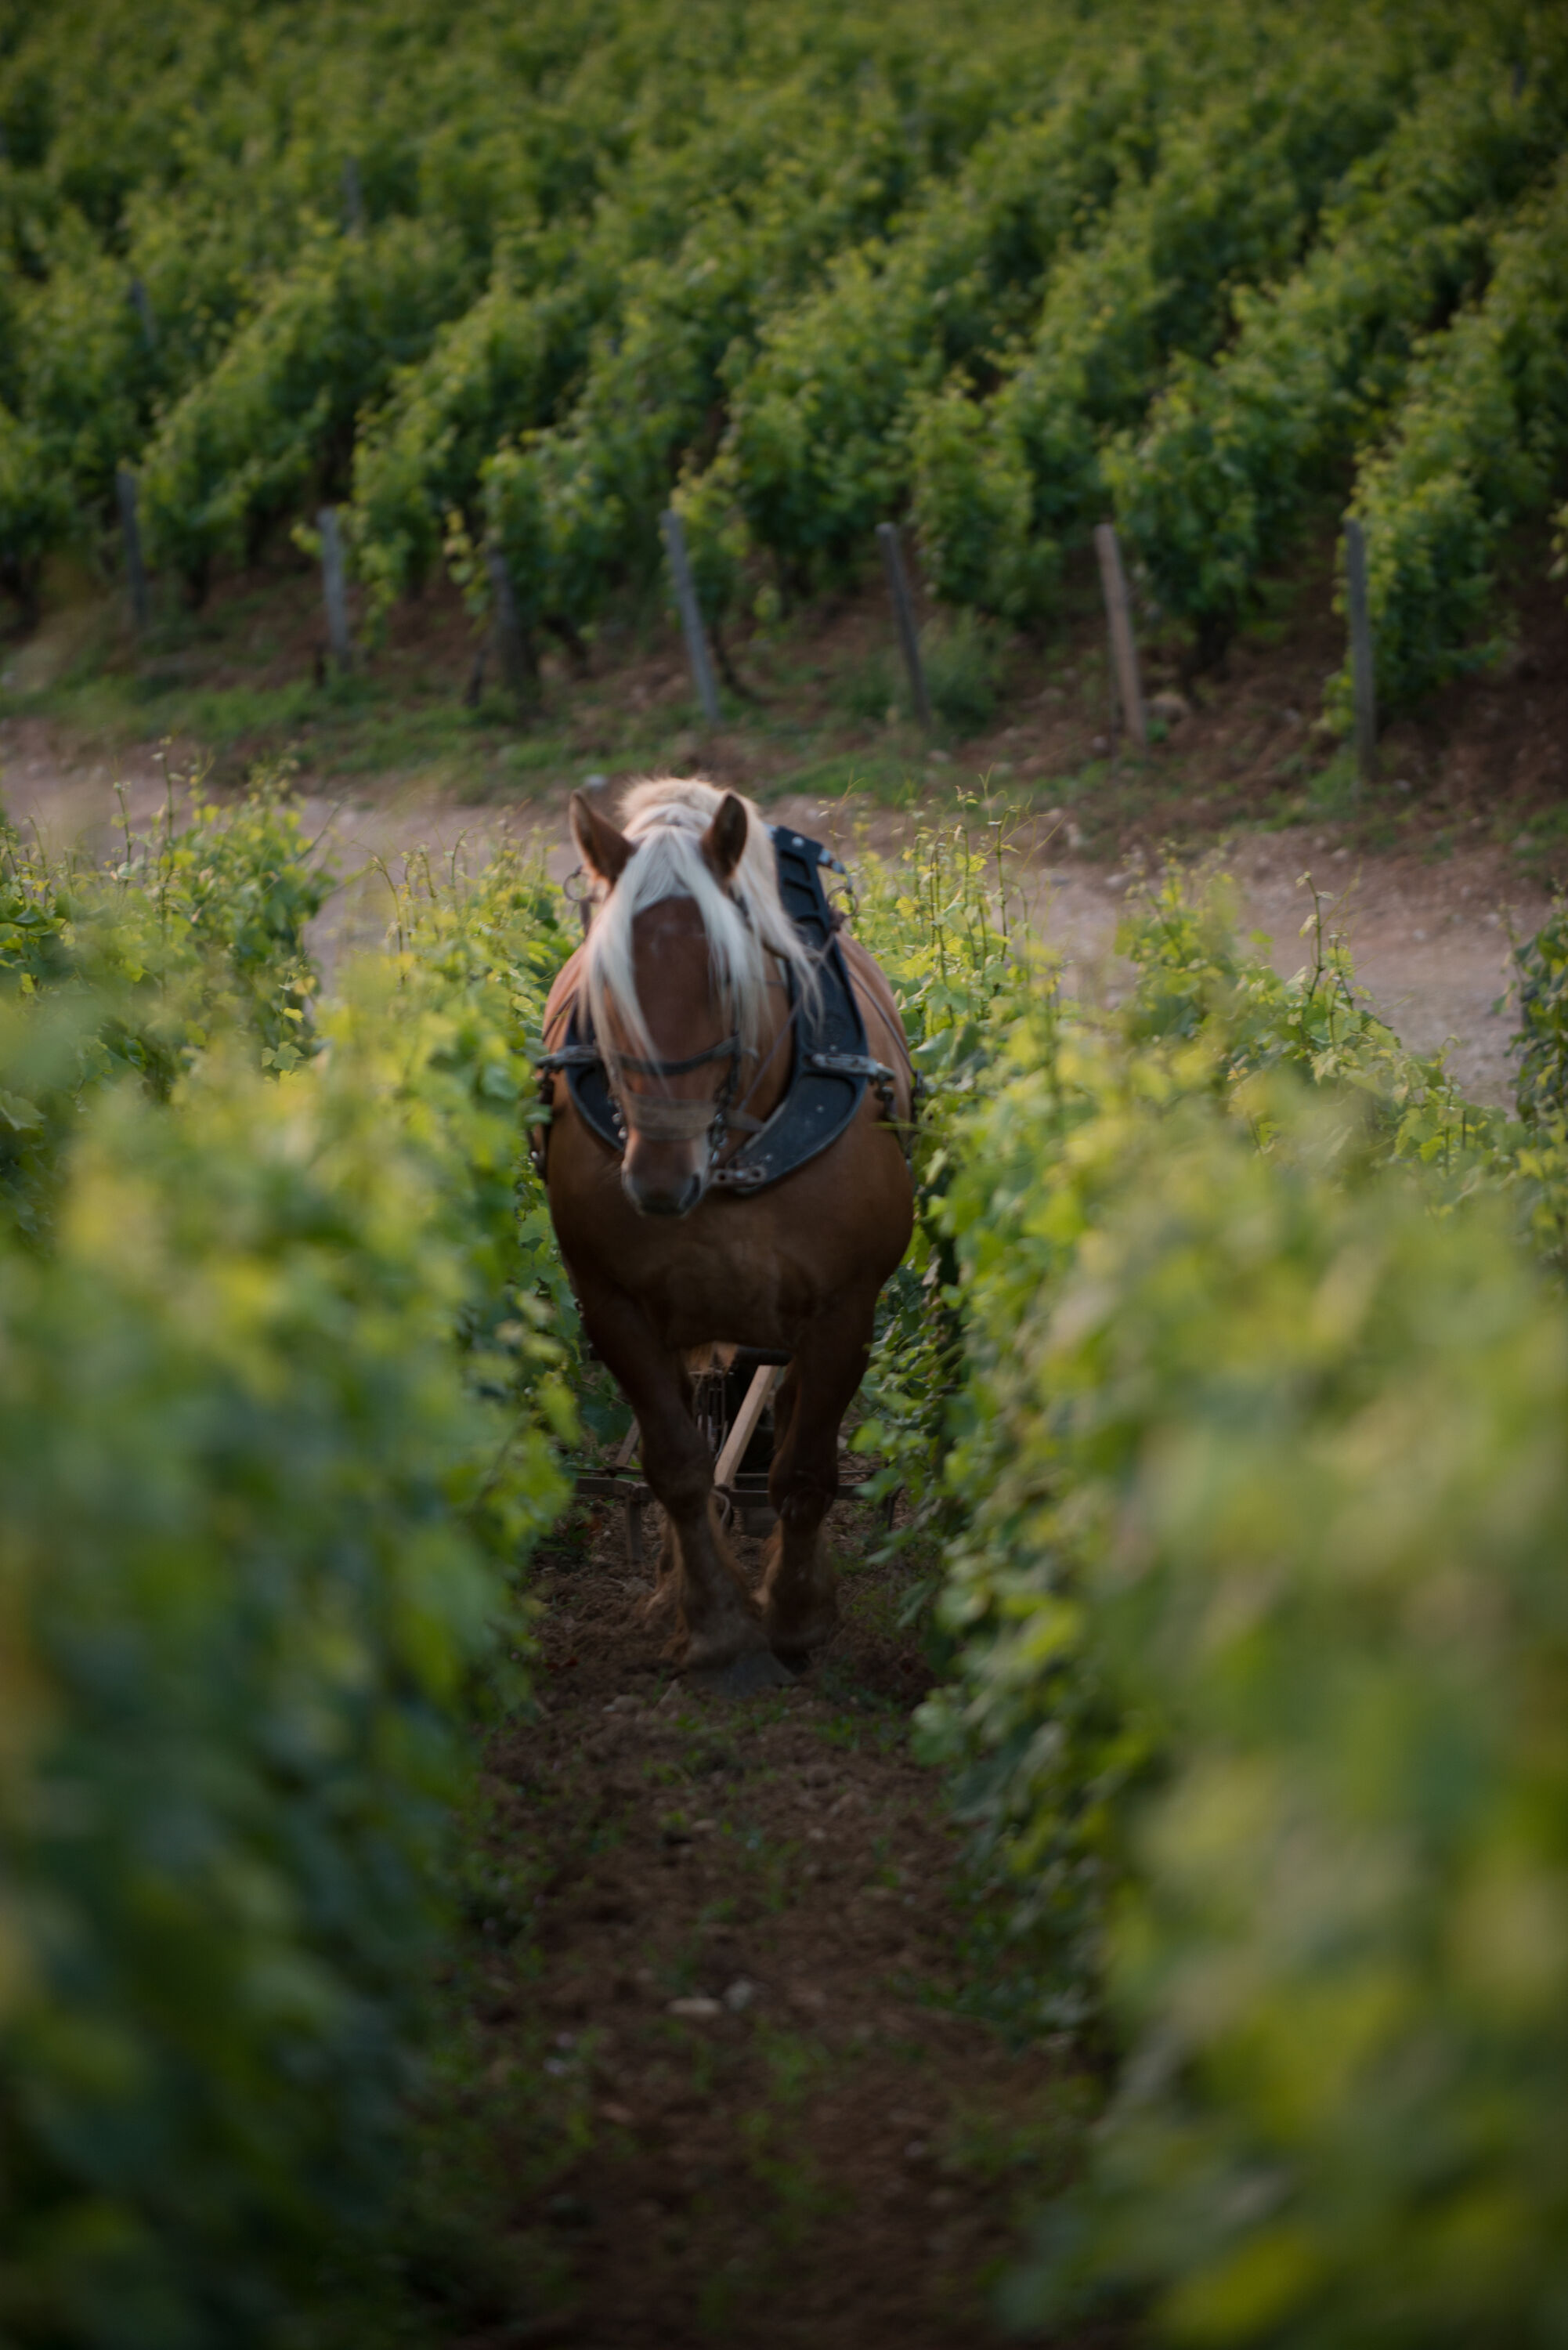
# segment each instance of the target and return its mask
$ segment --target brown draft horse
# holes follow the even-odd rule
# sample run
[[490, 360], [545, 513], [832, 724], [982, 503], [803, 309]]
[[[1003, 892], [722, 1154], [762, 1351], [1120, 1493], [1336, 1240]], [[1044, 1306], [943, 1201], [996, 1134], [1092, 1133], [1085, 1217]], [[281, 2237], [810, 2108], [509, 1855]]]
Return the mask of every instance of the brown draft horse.
[[[629, 1401], [641, 1430], [643, 1476], [665, 1513], [667, 1534], [649, 1620], [672, 1620], [670, 1653], [704, 1678], [734, 1692], [784, 1679], [832, 1637], [838, 1618], [833, 1570], [820, 1545], [821, 1524], [836, 1491], [839, 1425], [866, 1370], [877, 1293], [901, 1260], [912, 1230], [912, 1187], [898, 1134], [869, 1088], [849, 1127], [814, 1159], [753, 1194], [710, 1188], [713, 1170], [778, 1104], [790, 1079], [789, 965], [798, 1000], [817, 986], [814, 956], [783, 911], [768, 827], [752, 803], [703, 782], [641, 784], [627, 796], [622, 831], [582, 793], [572, 797], [571, 827], [595, 895], [588, 936], [559, 974], [545, 1011], [545, 1047], [558, 1044], [581, 990], [627, 1131], [621, 1159], [577, 1116], [564, 1075], [555, 1074], [547, 1165], [549, 1209], [591, 1342]], [[777, 1392], [769, 1498], [777, 1514], [758, 1601], [732, 1559], [712, 1498], [713, 1459], [691, 1412], [688, 1355], [715, 1341], [788, 1353], [791, 1362]], [[909, 1120], [912, 1084], [902, 1027], [888, 981], [864, 949], [842, 932], [839, 941], [873, 1055], [895, 1073], [893, 1114]]]

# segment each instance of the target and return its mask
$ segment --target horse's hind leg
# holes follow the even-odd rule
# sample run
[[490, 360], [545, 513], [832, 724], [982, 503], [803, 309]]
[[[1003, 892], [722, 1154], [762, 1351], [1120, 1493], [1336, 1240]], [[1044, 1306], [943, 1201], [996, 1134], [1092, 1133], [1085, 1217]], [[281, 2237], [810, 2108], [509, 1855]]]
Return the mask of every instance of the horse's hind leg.
[[660, 1344], [639, 1309], [629, 1300], [602, 1295], [583, 1299], [583, 1317], [589, 1337], [621, 1388], [639, 1423], [643, 1476], [666, 1514], [674, 1550], [674, 1646], [692, 1670], [725, 1667], [748, 1655], [765, 1654], [768, 1645], [758, 1610], [715, 1522], [711, 1498], [712, 1465], [710, 1451], [688, 1409], [688, 1384], [681, 1362]]
[[786, 1659], [800, 1658], [830, 1641], [838, 1623], [836, 1575], [820, 1540], [821, 1525], [837, 1489], [838, 1432], [844, 1415], [858, 1387], [867, 1361], [874, 1302], [857, 1298], [843, 1302], [808, 1332], [799, 1345], [775, 1406], [775, 1447], [768, 1490], [779, 1521], [771, 1541], [763, 1589], [763, 1622], [774, 1652]]

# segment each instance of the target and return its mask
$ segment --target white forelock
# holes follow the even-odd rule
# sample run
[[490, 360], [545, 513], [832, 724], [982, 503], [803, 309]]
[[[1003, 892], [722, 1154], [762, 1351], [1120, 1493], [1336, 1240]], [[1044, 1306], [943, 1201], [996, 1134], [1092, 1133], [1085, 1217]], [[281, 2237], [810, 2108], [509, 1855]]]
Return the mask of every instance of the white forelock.
[[600, 898], [585, 950], [590, 1014], [601, 1041], [607, 1035], [607, 998], [613, 998], [618, 1017], [642, 1055], [655, 1057], [655, 1049], [637, 990], [632, 927], [637, 914], [671, 897], [693, 899], [709, 940], [715, 989], [726, 1003], [744, 1045], [755, 1050], [763, 1029], [767, 985], [774, 958], [791, 967], [799, 996], [812, 1002], [820, 992], [815, 956], [784, 912], [769, 829], [755, 805], [738, 794], [747, 816], [746, 847], [727, 888], [717, 881], [701, 850], [701, 840], [727, 794], [721, 788], [695, 778], [649, 780], [634, 785], [621, 803], [624, 829], [635, 850], [612, 889]]

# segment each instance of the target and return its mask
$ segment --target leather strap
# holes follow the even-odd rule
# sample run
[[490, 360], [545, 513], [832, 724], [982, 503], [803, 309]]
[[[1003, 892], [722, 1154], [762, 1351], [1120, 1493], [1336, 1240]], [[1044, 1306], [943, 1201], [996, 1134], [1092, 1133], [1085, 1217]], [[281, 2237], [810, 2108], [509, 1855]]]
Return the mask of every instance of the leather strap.
[[742, 1050], [738, 1033], [732, 1033], [730, 1036], [703, 1050], [679, 1060], [641, 1058], [618, 1055], [615, 1056], [615, 1066], [618, 1071], [661, 1079], [688, 1074], [700, 1067], [720, 1059], [739, 1060]]

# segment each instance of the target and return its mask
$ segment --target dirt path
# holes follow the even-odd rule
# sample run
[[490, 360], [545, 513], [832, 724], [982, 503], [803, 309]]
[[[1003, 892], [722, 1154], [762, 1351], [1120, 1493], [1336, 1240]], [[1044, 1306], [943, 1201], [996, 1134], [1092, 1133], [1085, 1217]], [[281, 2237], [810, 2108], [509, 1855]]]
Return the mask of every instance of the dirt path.
[[[475, 2074], [492, 2080], [538, 2057], [574, 2117], [509, 2214], [553, 2304], [528, 2338], [580, 2340], [598, 2350], [683, 2350], [719, 2342], [755, 2350], [953, 2350], [994, 2337], [989, 2295], [1027, 2211], [1069, 2160], [1085, 2105], [1082, 2084], [1057, 2073], [1040, 2040], [1006, 2029], [1005, 2002], [1020, 1994], [968, 1897], [939, 1778], [910, 1758], [909, 1718], [930, 1679], [917, 1633], [898, 1626], [912, 1572], [867, 1562], [880, 1534], [864, 1505], [837, 1504], [830, 1527], [844, 1576], [845, 1630], [800, 1688], [739, 1704], [696, 1697], [670, 1678], [636, 1613], [647, 1582], [628, 1571], [618, 1516], [543, 1565], [544, 1704], [539, 1721], [500, 1734], [489, 1753], [490, 1843], [498, 1877], [523, 1872], [522, 1928], [510, 1948], [482, 1920], [463, 1991], [479, 2033]], [[738, 1545], [754, 1572], [761, 1545]]]
[[[1276, 967], [1288, 975], [1305, 956], [1298, 932], [1310, 906], [1298, 883], [1309, 869], [1323, 891], [1331, 924], [1346, 931], [1362, 981], [1378, 1007], [1411, 1045], [1430, 1052], [1452, 1039], [1451, 1066], [1472, 1097], [1497, 1104], [1510, 1097], [1509, 1010], [1495, 1008], [1506, 983], [1508, 928], [1528, 936], [1543, 916], [1549, 897], [1491, 841], [1461, 840], [1438, 862], [1418, 852], [1356, 856], [1329, 828], [1295, 827], [1240, 835], [1221, 859], [1240, 885], [1243, 927], [1268, 933]], [[436, 858], [480, 861], [500, 837], [537, 838], [557, 877], [573, 864], [562, 799], [477, 808], [410, 793], [385, 792], [351, 798], [303, 797], [305, 816], [343, 871], [362, 877], [335, 899], [319, 921], [313, 943], [328, 973], [341, 953], [382, 938], [388, 904], [384, 882], [370, 867], [422, 845]], [[36, 827], [56, 847], [79, 840], [97, 855], [109, 847], [121, 819], [117, 781], [134, 827], [146, 827], [164, 803], [165, 778], [149, 753], [71, 764], [43, 721], [0, 721], [0, 796], [16, 824]], [[1070, 983], [1106, 995], [1126, 983], [1114, 961], [1113, 939], [1132, 874], [1096, 865], [1074, 852], [1070, 824], [1037, 816], [1015, 832], [1018, 879], [1037, 931], [1064, 953]], [[943, 801], [913, 811], [794, 795], [768, 802], [769, 816], [828, 839], [851, 861], [858, 847], [893, 848], [921, 821], [941, 821]]]

